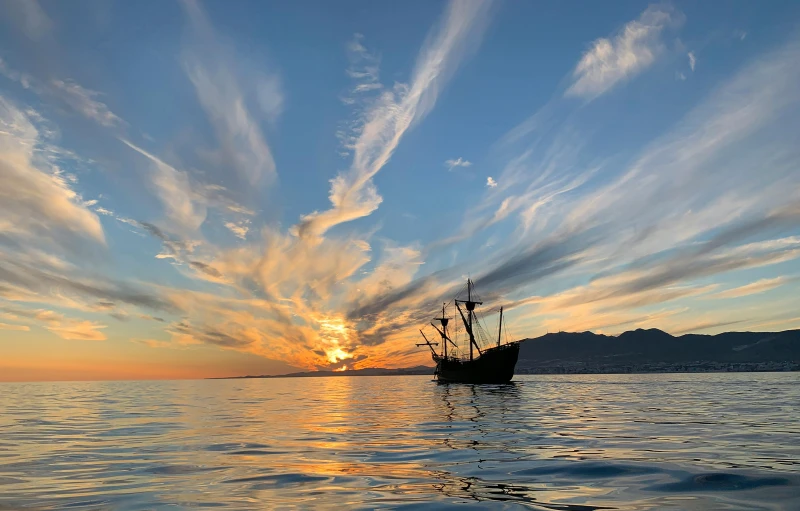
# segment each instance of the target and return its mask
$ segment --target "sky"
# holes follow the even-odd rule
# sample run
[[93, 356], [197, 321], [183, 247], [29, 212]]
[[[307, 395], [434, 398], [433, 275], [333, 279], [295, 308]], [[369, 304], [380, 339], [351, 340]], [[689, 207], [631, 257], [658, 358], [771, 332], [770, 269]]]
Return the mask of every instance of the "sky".
[[798, 2], [483, 2], [478, 0], [389, 2], [55, 1], [0, 1], [0, 380], [194, 378], [329, 369], [431, 365], [428, 351], [416, 347], [419, 331], [471, 276], [487, 308], [486, 328], [497, 328], [497, 306], [504, 305], [507, 334], [517, 339], [563, 330], [614, 334], [637, 328], [659, 328], [675, 335], [739, 330], [774, 331], [800, 327], [800, 6]]

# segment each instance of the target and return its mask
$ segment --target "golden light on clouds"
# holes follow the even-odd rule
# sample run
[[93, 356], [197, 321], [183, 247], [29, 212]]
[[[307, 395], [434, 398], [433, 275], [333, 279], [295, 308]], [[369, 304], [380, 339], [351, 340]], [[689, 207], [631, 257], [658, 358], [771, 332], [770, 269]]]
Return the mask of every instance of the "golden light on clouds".
[[[75, 69], [31, 65], [29, 55], [46, 55], [48, 48], [6, 49], [0, 64], [0, 362], [16, 357], [15, 373], [44, 374], [58, 363], [36, 364], [53, 352], [65, 357], [63, 375], [216, 375], [209, 352], [226, 361], [228, 374], [397, 367], [431, 363], [428, 351], [416, 349], [419, 331], [471, 274], [487, 303], [507, 306], [509, 328], [518, 339], [556, 330], [591, 330], [617, 333], [641, 325], [676, 331], [700, 327], [707, 333], [736, 322], [736, 328], [787, 328], [797, 323], [792, 291], [800, 277], [800, 177], [796, 119], [800, 119], [800, 40], [795, 33], [761, 50], [721, 71], [694, 92], [675, 110], [643, 103], [665, 96], [637, 91], [625, 100], [643, 102], [624, 123], [592, 113], [622, 84], [633, 89], [640, 74], [657, 72], [683, 17], [676, 9], [648, 8], [616, 34], [596, 34], [574, 46], [590, 48], [560, 67], [574, 70], [571, 78], [555, 77], [539, 109], [515, 128], [516, 118], [470, 118], [475, 109], [461, 107], [458, 124], [480, 123], [508, 131], [496, 140], [457, 139], [442, 157], [413, 146], [430, 134], [418, 132], [464, 61], [482, 56], [480, 45], [490, 14], [489, 2], [450, 2], [426, 36], [402, 46], [411, 52], [381, 68], [380, 51], [365, 36], [325, 45], [326, 61], [346, 64], [320, 95], [349, 105], [337, 128], [292, 139], [278, 120], [322, 110], [302, 107], [291, 78], [267, 61], [238, 54], [235, 37], [218, 33], [202, 2], [192, 2], [173, 21], [176, 41], [158, 40], [189, 80], [172, 80], [155, 95], [148, 93], [154, 68], [131, 74], [90, 61], [100, 55], [64, 38], [71, 30], [56, 30], [48, 39]], [[509, 92], [519, 86], [529, 104], [527, 77], [509, 75]], [[162, 101], [188, 115], [163, 117], [170, 109], [139, 110]], [[291, 118], [291, 126], [333, 126], [313, 118]], [[97, 352], [92, 361], [114, 371], [79, 364], [77, 357]], [[646, 124], [634, 138], [624, 131], [646, 117]], [[323, 139], [337, 146], [326, 155], [315, 151]], [[451, 136], [450, 115], [443, 115], [441, 137]], [[154, 368], [147, 364], [158, 357], [176, 365]], [[488, 103], [497, 99], [491, 90], [477, 91]], [[126, 62], [114, 54], [102, 54], [103, 62]], [[486, 106], [485, 116], [507, 110]], [[633, 36], [627, 29], [647, 25]]]

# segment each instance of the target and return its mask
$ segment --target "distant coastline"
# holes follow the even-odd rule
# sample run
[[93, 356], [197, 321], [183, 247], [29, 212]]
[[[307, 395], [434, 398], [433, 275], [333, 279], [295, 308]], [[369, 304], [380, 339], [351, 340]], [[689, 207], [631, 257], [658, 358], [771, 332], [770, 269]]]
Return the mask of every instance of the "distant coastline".
[[409, 375], [432, 375], [434, 368], [425, 366], [416, 366], [416, 367], [392, 369], [380, 368], [367, 368], [355, 370], [333, 371], [315, 371], [299, 372], [276, 375], [255, 375], [207, 378], [210, 379], [246, 379], [269, 378], [292, 378], [315, 377], [366, 376], [386, 376]]
[[516, 375], [527, 374], [538, 374], [542, 375], [551, 374], [653, 374], [686, 373], [761, 372], [795, 372], [800, 371], [800, 363], [792, 362], [780, 363], [720, 364], [698, 362], [697, 364], [658, 364], [638, 366], [608, 366], [592, 367], [570, 366], [553, 366], [549, 368], [536, 368], [532, 369], [522, 368], [515, 371]]
[[[532, 370], [524, 369], [515, 371], [515, 375], [604, 374], [660, 374], [746, 372], [800, 372], [800, 363], [777, 363], [775, 364], [753, 364], [713, 365], [699, 364], [695, 366], [689, 365], [683, 365], [652, 367], [584, 367], [554, 366], [548, 369], [540, 368]], [[425, 367], [423, 371], [420, 366], [412, 368], [386, 369], [378, 368], [367, 368], [359, 370], [335, 371], [315, 371], [291, 373], [276, 375], [253, 375], [207, 378], [208, 379], [253, 379], [286, 378], [339, 377], [346, 376], [394, 376], [433, 375], [434, 367]]]
[[[712, 335], [689, 334], [674, 336], [657, 329], [638, 329], [613, 336], [585, 332], [571, 333], [565, 332], [551, 333], [535, 338], [521, 340], [521, 348], [515, 374], [622, 374], [677, 373], [759, 372], [800, 371], [800, 330], [790, 330], [779, 332], [729, 332]], [[418, 366], [398, 369], [373, 368], [341, 371], [313, 371], [274, 375], [235, 376], [215, 379], [359, 376], [433, 375], [433, 367]]]
[[714, 335], [688, 334], [674, 336], [658, 329], [637, 329], [614, 336], [585, 332], [572, 333], [560, 332], [523, 340], [515, 374], [608, 374], [663, 373], [800, 371], [800, 329], [777, 332], [727, 332]]

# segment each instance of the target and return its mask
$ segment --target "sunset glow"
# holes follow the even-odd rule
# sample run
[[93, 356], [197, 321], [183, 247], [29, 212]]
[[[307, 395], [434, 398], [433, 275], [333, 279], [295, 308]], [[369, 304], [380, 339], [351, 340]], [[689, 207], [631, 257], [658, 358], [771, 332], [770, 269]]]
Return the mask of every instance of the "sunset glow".
[[[439, 308], [472, 277], [487, 302], [505, 306], [507, 335], [514, 340], [562, 330], [617, 333], [636, 328], [659, 328], [674, 334], [800, 328], [800, 86], [800, 34], [779, 22], [786, 16], [746, 6], [740, 17], [727, 19], [670, 5], [585, 6], [593, 22], [573, 25], [571, 6], [553, 5], [547, 22], [534, 4], [474, 1], [401, 4], [320, 5], [310, 18], [307, 5], [196, 1], [109, 4], [29, 1], [3, 11], [0, 60], [0, 380], [195, 378], [430, 364], [430, 353], [414, 345]], [[496, 308], [485, 320], [495, 329]]]

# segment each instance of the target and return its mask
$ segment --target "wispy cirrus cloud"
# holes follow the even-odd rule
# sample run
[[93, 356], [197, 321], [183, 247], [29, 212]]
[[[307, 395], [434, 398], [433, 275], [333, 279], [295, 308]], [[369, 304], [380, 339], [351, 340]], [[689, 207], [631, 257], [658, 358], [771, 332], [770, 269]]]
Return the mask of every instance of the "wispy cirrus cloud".
[[49, 321], [45, 328], [64, 339], [74, 340], [103, 341], [107, 339], [106, 335], [100, 330], [108, 327], [99, 323], [86, 320], [78, 320], [62, 318], [63, 319]]
[[187, 172], [178, 170], [145, 150], [124, 139], [119, 139], [126, 145], [149, 160], [153, 168], [153, 177], [152, 181], [160, 198], [167, 216], [174, 226], [185, 233], [191, 233], [197, 230], [206, 218], [206, 206], [201, 197], [194, 193], [191, 181]]
[[448, 171], [451, 171], [458, 167], [465, 167], [463, 168], [470, 167], [473, 163], [469, 161], [460, 157], [459, 158], [446, 160], [444, 165], [448, 168]]
[[[480, 260], [481, 272], [474, 274], [484, 295], [517, 303], [520, 328], [603, 329], [612, 332], [635, 326], [680, 326], [714, 329], [735, 320], [698, 314], [676, 302], [710, 296], [716, 287], [697, 281], [742, 270], [765, 267], [799, 258], [800, 249], [793, 237], [780, 237], [799, 219], [790, 133], [773, 128], [772, 120], [798, 108], [798, 93], [791, 86], [798, 71], [791, 65], [798, 49], [791, 43], [742, 69], [666, 134], [656, 139], [626, 166], [606, 176], [607, 182], [596, 188], [580, 188], [595, 170], [568, 156], [581, 148], [571, 136], [555, 137], [542, 162], [532, 165], [529, 156], [519, 158], [496, 182], [497, 210], [488, 209], [491, 217], [519, 219], [518, 241]], [[434, 302], [453, 293], [469, 260], [456, 267], [418, 275], [425, 250], [405, 247], [361, 277], [372, 251], [366, 239], [298, 238], [269, 229], [262, 232], [262, 246], [226, 251], [205, 262], [242, 288], [256, 282], [263, 304], [234, 314], [199, 312], [220, 307], [209, 303], [196, 308], [189, 321], [172, 329], [181, 338], [256, 353], [278, 352], [297, 366], [332, 367], [366, 355], [371, 364], [390, 356], [396, 362], [409, 359], [409, 351], [398, 347], [412, 335], [410, 327], [424, 323]], [[532, 298], [532, 287], [564, 274], [587, 284]], [[271, 341], [257, 333], [269, 327], [291, 343]], [[522, 191], [505, 183], [505, 176], [511, 183], [529, 183]], [[523, 307], [532, 307], [536, 316], [525, 315]], [[212, 324], [199, 318], [217, 317]], [[758, 164], [759, 175], [748, 171]]]
[[71, 107], [86, 118], [93, 120], [106, 127], [120, 126], [125, 124], [121, 118], [112, 112], [106, 104], [96, 99], [100, 94], [97, 92], [83, 87], [74, 81], [68, 80], [52, 80], [51, 85], [61, 98]]
[[33, 40], [40, 40], [51, 31], [54, 25], [53, 21], [46, 13], [40, 4], [37, 0], [28, 0], [24, 1], [15, 1], [5, 2], [0, 13], [10, 21], [14, 28], [21, 30], [27, 37]]
[[249, 231], [249, 221], [244, 221], [238, 222], [227, 222], [224, 224], [227, 229], [240, 239], [245, 240]]
[[131, 339], [131, 341], [140, 344], [147, 346], [151, 348], [175, 348], [176, 345], [168, 341], [164, 341], [153, 339]]
[[694, 52], [690, 51], [689, 51], [687, 55], [689, 62], [689, 66], [692, 72], [696, 71], [695, 70], [696, 62], [696, 58]]
[[[355, 85], [350, 92], [354, 95], [383, 89], [383, 85], [380, 81], [380, 57], [366, 48], [363, 43], [364, 35], [357, 32], [347, 46], [348, 54], [350, 65], [346, 71], [348, 76], [356, 81]], [[345, 102], [352, 103], [354, 99]]]
[[481, 39], [489, 4], [483, 1], [461, 2], [454, 1], [449, 3], [442, 22], [429, 36], [419, 53], [410, 84], [396, 84], [393, 89], [383, 92], [364, 114], [363, 123], [352, 146], [353, 160], [350, 169], [332, 180], [329, 198], [333, 208], [326, 211], [304, 215], [295, 229], [299, 236], [320, 236], [336, 225], [369, 215], [379, 207], [382, 200], [371, 178], [384, 167], [391, 157], [403, 136], [414, 124], [422, 120], [434, 106], [439, 92], [463, 59], [468, 50], [475, 47]]
[[104, 103], [98, 99], [103, 94], [87, 88], [69, 79], [64, 80], [60, 79], [42, 80], [30, 74], [13, 69], [6, 61], [0, 58], [0, 74], [18, 83], [24, 88], [30, 90], [43, 97], [56, 98], [73, 111], [105, 127], [122, 127], [126, 125], [125, 121], [117, 115]]
[[613, 38], [601, 38], [596, 40], [580, 60], [573, 72], [573, 82], [565, 92], [565, 96], [573, 96], [591, 100], [607, 92], [617, 85], [641, 72], [653, 63], [664, 47], [660, 36], [667, 27], [683, 22], [683, 15], [679, 12], [662, 5], [651, 5], [641, 14], [639, 18], [628, 23]]
[[[598, 146], [579, 111], [582, 103], [558, 97], [505, 138], [502, 151], [517, 150], [516, 144], [535, 140], [504, 163], [481, 157], [483, 199], [471, 200], [460, 231], [440, 244], [406, 241], [401, 245], [381, 237], [392, 229], [332, 232], [333, 226], [372, 214], [383, 200], [371, 179], [384, 168], [403, 138], [430, 112], [455, 69], [480, 38], [488, 3], [453, 2], [421, 48], [408, 83], [383, 85], [379, 57], [359, 34], [348, 44], [350, 85], [343, 100], [358, 112], [342, 140], [354, 159], [330, 184], [330, 205], [303, 217], [292, 232], [256, 216], [271, 201], [257, 195], [278, 175], [267, 135], [286, 104], [281, 76], [269, 65], [262, 74], [241, 59], [214, 28], [197, 2], [184, 3], [188, 28], [180, 60], [211, 130], [177, 118], [192, 149], [140, 135], [113, 112], [126, 98], [109, 99], [71, 80], [38, 80], [0, 65], [0, 72], [56, 107], [86, 117], [129, 144], [121, 150], [151, 170], [145, 176], [166, 217], [146, 222], [149, 212], [115, 201], [101, 188], [114, 180], [81, 176], [38, 160], [46, 151], [34, 148], [31, 161], [69, 195], [76, 208], [113, 226], [112, 218], [160, 241], [161, 248], [124, 269], [113, 278], [102, 275], [103, 268], [58, 251], [59, 258], [32, 247], [63, 227], [35, 231], [8, 218], [0, 203], [0, 300], [13, 301], [42, 316], [21, 321], [0, 314], [0, 328], [35, 329], [74, 339], [115, 338], [125, 328], [161, 328], [167, 337], [141, 332], [143, 346], [187, 349], [202, 345], [284, 360], [297, 367], [329, 368], [420, 363], [410, 339], [442, 298], [450, 299], [467, 271], [477, 279], [483, 298], [506, 303], [517, 335], [532, 335], [543, 329], [604, 329], [612, 332], [637, 326], [711, 328], [750, 324], [735, 312], [707, 314], [689, 305], [709, 305], [728, 274], [757, 268], [765, 274], [796, 262], [800, 247], [788, 233], [798, 221], [795, 134], [797, 106], [795, 50], [769, 53], [724, 84], [672, 128], [643, 148]], [[607, 92], [654, 65], [666, 47], [668, 29], [680, 22], [680, 12], [654, 6], [616, 34], [595, 42], [572, 76], [565, 95], [589, 100]], [[151, 273], [138, 267], [153, 256], [170, 261]], [[601, 119], [610, 140], [625, 134], [612, 121]], [[39, 148], [48, 136], [30, 111], [20, 108], [38, 130]], [[460, 156], [443, 163], [450, 170], [469, 167], [471, 162]], [[734, 291], [751, 293], [772, 283], [760, 281]], [[32, 222], [68, 222], [35, 212]], [[114, 233], [110, 245], [120, 247], [129, 233]], [[99, 314], [128, 323], [104, 323]], [[65, 239], [95, 237], [67, 232]], [[80, 197], [85, 182], [92, 201]], [[134, 281], [133, 274], [154, 282]], [[690, 51], [690, 70], [697, 63]]]
[[161, 241], [163, 245], [163, 250], [154, 257], [157, 259], [172, 259], [177, 262], [186, 262], [191, 254], [193, 254], [200, 242], [191, 240], [182, 240], [170, 235], [155, 225], [148, 222], [135, 222], [136, 225], [142, 228], [150, 234]]
[[[251, 243], [234, 249], [222, 249], [188, 261], [193, 270], [218, 283], [226, 283], [244, 298], [222, 302], [218, 297], [178, 294], [172, 297], [186, 313], [186, 320], [171, 324], [170, 331], [175, 342], [212, 344], [220, 347], [281, 358], [301, 367], [338, 367], [365, 359], [368, 348], [361, 346], [374, 337], [374, 331], [360, 334], [342, 312], [342, 303], [357, 303], [406, 284], [420, 268], [419, 251], [409, 247], [385, 247], [374, 268], [362, 270], [372, 260], [372, 249], [366, 238], [360, 236], [330, 237], [321, 236], [333, 225], [368, 214], [376, 203], [364, 199], [375, 190], [369, 179], [387, 162], [403, 134], [431, 108], [439, 90], [471, 43], [470, 36], [480, 37], [480, 15], [489, 7], [484, 3], [452, 3], [440, 27], [432, 33], [420, 54], [411, 85], [400, 84], [388, 92], [377, 86], [377, 58], [367, 50], [360, 36], [350, 43], [351, 65], [347, 73], [357, 81], [351, 97], [358, 97], [362, 123], [352, 131], [353, 137], [344, 143], [353, 153], [353, 163], [349, 172], [334, 180], [331, 195], [336, 209], [304, 218], [294, 236], [266, 226]], [[377, 91], [378, 97], [368, 99], [364, 94]], [[243, 226], [229, 221], [232, 232]]]
[[[477, 280], [506, 294], [512, 289], [525, 289], [523, 282], [534, 282], [565, 272], [594, 276], [593, 287], [606, 288], [593, 296], [589, 289], [577, 289], [580, 300], [622, 300], [628, 306], [638, 306], [635, 297], [644, 293], [663, 293], [659, 290], [684, 288], [695, 280], [725, 273], [792, 260], [800, 255], [795, 237], [769, 238], [790, 231], [800, 217], [800, 198], [796, 191], [798, 176], [789, 163], [799, 154], [786, 130], [773, 128], [776, 120], [798, 110], [800, 95], [790, 84], [798, 79], [798, 70], [792, 63], [800, 54], [800, 44], [796, 39], [745, 67], [711, 95], [669, 133], [650, 144], [634, 162], [607, 185], [550, 203], [548, 209], [539, 211], [557, 222], [548, 236], [530, 248], [513, 250], [508, 258]], [[626, 246], [624, 253], [615, 247]]]
[[[178, 308], [156, 288], [147, 284], [116, 279], [83, 269], [80, 265], [65, 259], [73, 255], [68, 251], [61, 251], [62, 257], [54, 255], [48, 251], [36, 249], [31, 243], [6, 245], [4, 237], [0, 235], [0, 300], [22, 304], [36, 304], [96, 313], [120, 313], [121, 309], [128, 307], [173, 314], [178, 312]], [[52, 248], [45, 244], [45, 249]]]
[[[25, 309], [0, 305], [0, 309], [3, 315], [9, 315], [21, 321], [25, 321], [40, 325], [51, 332], [66, 340], [79, 340], [102, 341], [108, 339], [101, 330], [107, 328], [107, 325], [87, 320], [67, 317], [60, 313], [46, 309]], [[14, 329], [28, 331], [30, 327], [26, 325]]]
[[[570, 157], [581, 145], [565, 142], [563, 151], [558, 136], [550, 138], [551, 146], [537, 147], [539, 153], [552, 154], [541, 164], [532, 164], [529, 151], [515, 158], [502, 175], [514, 183], [533, 183], [536, 193], [517, 205], [518, 191], [502, 182], [489, 193], [506, 219], [515, 211], [521, 228], [514, 233], [518, 242], [479, 260], [461, 262], [462, 271], [476, 265], [484, 270], [474, 276], [483, 293], [536, 307], [534, 316], [517, 316], [520, 323], [535, 328], [623, 328], [660, 317], [677, 323], [691, 319], [693, 311], [682, 308], [653, 311], [653, 307], [679, 298], [686, 299], [711, 293], [715, 288], [696, 282], [747, 269], [770, 266], [800, 258], [796, 237], [779, 237], [795, 229], [800, 216], [797, 174], [792, 163], [799, 155], [792, 130], [777, 121], [791, 119], [800, 106], [800, 93], [793, 85], [800, 76], [794, 63], [800, 54], [800, 43], [795, 39], [745, 66], [668, 132], [650, 143], [630, 165], [606, 174], [606, 183], [590, 188], [579, 187], [593, 169]], [[453, 271], [442, 271], [437, 275], [424, 275], [358, 309], [380, 318], [385, 313], [396, 319], [390, 327], [402, 330], [428, 306], [425, 289], [449, 290]], [[589, 280], [592, 284], [529, 299], [545, 281], [550, 288], [564, 279]], [[528, 231], [527, 227], [533, 220], [541, 227]], [[548, 312], [546, 326], [539, 313]]]
[[195, 0], [183, 0], [182, 4], [188, 18], [190, 30], [182, 60], [184, 68], [195, 89], [198, 98], [214, 130], [219, 147], [215, 154], [209, 154], [207, 160], [226, 170], [232, 167], [241, 181], [240, 190], [245, 190], [250, 186], [263, 182], [269, 183], [277, 179], [276, 167], [272, 151], [265, 138], [256, 115], [249, 105], [255, 102], [268, 120], [273, 120], [281, 113], [284, 100], [278, 74], [251, 73], [246, 82], [249, 88], [245, 90], [244, 83], [240, 80], [241, 72], [236, 66], [237, 61], [233, 53], [221, 42], [199, 2]]
[[750, 295], [763, 293], [770, 290], [777, 288], [785, 284], [790, 278], [783, 276], [763, 279], [748, 284], [726, 290], [715, 294], [710, 297], [715, 298], [724, 299], [731, 298], [737, 298]]
[[30, 111], [26, 113], [4, 98], [0, 97], [0, 189], [0, 232], [17, 237], [30, 237], [45, 236], [62, 244], [69, 243], [71, 237], [86, 238], [104, 245], [105, 237], [99, 219], [82, 202], [79, 195], [71, 188], [72, 184], [57, 164], [40, 151], [51, 144], [41, 136], [32, 119]]

